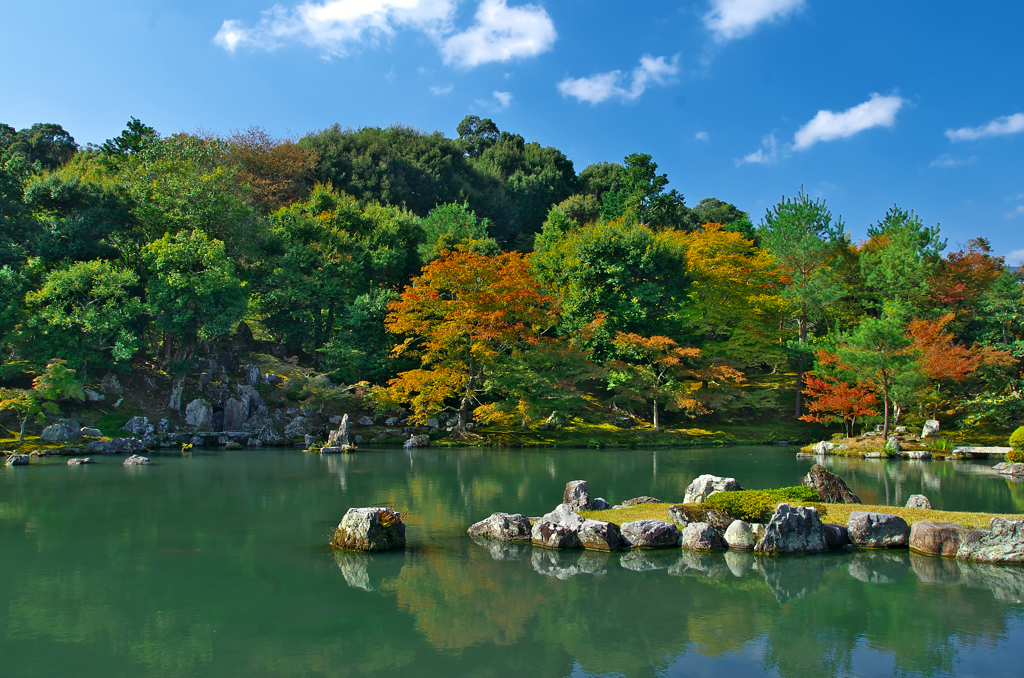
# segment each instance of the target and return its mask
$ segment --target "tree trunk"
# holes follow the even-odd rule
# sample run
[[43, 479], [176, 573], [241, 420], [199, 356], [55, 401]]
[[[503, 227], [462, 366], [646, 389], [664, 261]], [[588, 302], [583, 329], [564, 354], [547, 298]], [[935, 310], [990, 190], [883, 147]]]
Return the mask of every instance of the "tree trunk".
[[458, 421], [452, 433], [458, 436], [466, 433], [466, 428], [470, 420], [470, 409], [473, 403], [472, 396], [474, 388], [475, 374], [475, 361], [472, 354], [472, 350], [471, 335], [467, 335], [467, 370], [465, 394], [462, 399], [458, 413]]
[[24, 443], [24, 437], [26, 424], [27, 420], [27, 416], [21, 419], [19, 439], [19, 444]]
[[657, 399], [654, 399], [653, 404], [653, 419], [654, 429], [656, 432], [660, 432], [660, 425], [658, 404]]
[[797, 388], [796, 393], [795, 417], [800, 418], [802, 411], [802, 379], [805, 369], [805, 357], [804, 346], [806, 342], [807, 332], [807, 319], [806, 304], [803, 304], [801, 312], [801, 317], [799, 323], [799, 346], [800, 354], [798, 360], [797, 377], [796, 384]]
[[884, 422], [883, 425], [883, 441], [887, 441], [890, 422], [889, 417], [889, 396], [887, 388], [883, 395]]

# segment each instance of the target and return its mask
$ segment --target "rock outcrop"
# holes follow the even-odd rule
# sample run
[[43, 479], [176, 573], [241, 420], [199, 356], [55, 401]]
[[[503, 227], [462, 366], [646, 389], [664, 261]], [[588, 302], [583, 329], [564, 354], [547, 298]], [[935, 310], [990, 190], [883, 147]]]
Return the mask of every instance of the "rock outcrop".
[[680, 534], [678, 527], [670, 522], [659, 520], [641, 520], [623, 523], [620, 527], [622, 537], [628, 542], [631, 548], [665, 548], [678, 546]]
[[583, 480], [575, 480], [567, 483], [563, 495], [563, 503], [567, 504], [577, 511], [592, 509], [592, 504], [587, 481]]
[[847, 525], [851, 545], [870, 548], [906, 548], [909, 542], [910, 529], [905, 520], [892, 514], [859, 511], [855, 511], [850, 514]]
[[496, 512], [489, 517], [470, 526], [467, 531], [469, 535], [504, 541], [529, 541], [531, 537], [531, 525], [529, 520], [526, 516], [519, 514], [511, 514]]
[[910, 496], [906, 504], [906, 508], [932, 510], [932, 505], [925, 495], [915, 494]]
[[956, 556], [964, 536], [969, 531], [961, 525], [953, 523], [941, 523], [929, 521], [917, 521], [911, 528], [909, 539], [909, 548], [915, 551], [929, 555], [952, 557]]
[[704, 474], [694, 479], [686, 489], [684, 497], [684, 503], [702, 503], [709, 497], [720, 492], [737, 491], [742, 489], [734, 478], [730, 478], [720, 477], [708, 474]]
[[1014, 520], [997, 517], [993, 517], [990, 522], [990, 532], [970, 531], [965, 534], [956, 555], [958, 559], [987, 563], [1024, 563], [1024, 520]]
[[815, 508], [799, 506], [794, 507], [782, 502], [776, 509], [770, 521], [766, 526], [764, 535], [755, 547], [755, 551], [768, 554], [785, 554], [819, 552], [827, 549], [824, 527]]
[[333, 548], [354, 551], [381, 551], [402, 548], [406, 545], [406, 527], [399, 513], [388, 507], [372, 507], [368, 508], [350, 508], [338, 526], [330, 543]]
[[826, 503], [836, 503], [859, 504], [863, 502], [855, 495], [840, 477], [826, 470], [819, 464], [815, 464], [802, 481], [802, 485], [812, 488], [816, 491], [820, 500]]

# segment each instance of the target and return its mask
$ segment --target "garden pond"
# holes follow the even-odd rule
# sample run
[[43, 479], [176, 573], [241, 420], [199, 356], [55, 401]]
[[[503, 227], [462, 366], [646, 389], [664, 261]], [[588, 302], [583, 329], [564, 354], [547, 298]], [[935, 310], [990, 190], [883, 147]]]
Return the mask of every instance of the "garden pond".
[[[615, 503], [643, 494], [677, 502], [694, 476], [704, 473], [734, 477], [747, 489], [796, 485], [816, 460], [795, 457], [795, 448], [735, 447], [710, 449], [509, 451], [472, 449], [373, 450], [330, 457], [276, 449], [227, 452], [153, 453], [150, 466], [123, 467], [121, 457], [97, 457], [95, 465], [68, 467], [60, 457], [0, 470], [0, 550], [5, 570], [0, 582], [0, 674], [19, 677], [320, 676], [629, 676], [774, 675], [797, 678], [885, 675], [1021, 675], [1019, 648], [1024, 646], [1024, 567], [973, 564], [897, 551], [833, 552], [810, 556], [764, 557], [738, 552], [701, 554], [674, 549], [620, 554], [546, 551], [526, 545], [478, 544], [465, 535], [465, 527], [497, 510], [539, 516], [559, 503], [566, 481], [586, 478], [593, 494]], [[820, 462], [841, 476], [866, 503], [902, 505], [912, 493], [926, 494], [936, 509], [1024, 513], [1024, 488], [988, 471], [993, 461], [888, 461], [829, 457]], [[325, 544], [348, 507], [390, 505], [407, 513], [408, 549], [380, 554], [334, 553]]]

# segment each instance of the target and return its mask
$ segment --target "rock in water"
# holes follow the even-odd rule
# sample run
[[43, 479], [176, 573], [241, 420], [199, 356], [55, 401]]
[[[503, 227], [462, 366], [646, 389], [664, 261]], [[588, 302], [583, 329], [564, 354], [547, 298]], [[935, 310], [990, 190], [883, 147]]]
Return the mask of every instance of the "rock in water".
[[583, 548], [588, 550], [607, 551], [617, 551], [628, 547], [628, 542], [624, 539], [618, 526], [610, 522], [591, 520], [584, 520], [578, 531], [578, 537]]
[[680, 544], [682, 548], [691, 550], [704, 551], [716, 550], [722, 548], [722, 542], [717, 531], [707, 523], [699, 522], [689, 523], [682, 531], [680, 538]]
[[405, 449], [425, 447], [429, 447], [430, 440], [429, 436], [425, 434], [412, 436], [402, 444]]
[[213, 426], [212, 407], [205, 399], [197, 398], [190, 402], [186, 407], [185, 421], [187, 425], [194, 427], [196, 430], [207, 431], [212, 430]]
[[519, 514], [511, 514], [496, 512], [489, 517], [469, 527], [467, 533], [472, 536], [476, 536], [505, 541], [527, 541], [531, 539], [531, 525], [529, 520], [526, 516]]
[[96, 462], [91, 458], [70, 458], [67, 463], [68, 466], [74, 466], [88, 464], [92, 464]]
[[727, 545], [730, 549], [745, 550], [752, 550], [755, 545], [755, 539], [748, 523], [741, 520], [734, 520], [725, 531], [724, 540]]
[[7, 458], [5, 462], [5, 466], [29, 465], [30, 461], [30, 456], [27, 454], [22, 454], [12, 453]]
[[852, 545], [873, 548], [904, 548], [908, 546], [910, 529], [905, 520], [897, 516], [890, 514], [858, 511], [854, 511], [850, 515], [847, 525], [850, 540]]
[[911, 495], [906, 504], [906, 508], [932, 510], [933, 507], [928, 499], [925, 495], [915, 494], [916, 495]]
[[989, 563], [1024, 563], [1024, 520], [1015, 520], [993, 517], [990, 522], [991, 531], [987, 533], [980, 531], [970, 531], [965, 535], [956, 555], [958, 559]]
[[930, 419], [925, 422], [923, 426], [921, 437], [926, 438], [937, 435], [940, 430], [940, 424], [938, 420]]
[[826, 470], [820, 464], [815, 464], [803, 480], [802, 485], [815, 489], [820, 500], [826, 503], [851, 503], [858, 504], [862, 503], [859, 497], [853, 493], [840, 477]]
[[123, 463], [124, 466], [145, 465], [151, 464], [151, 462], [148, 458], [138, 455], [133, 455], [125, 459]]
[[687, 488], [685, 494], [683, 503], [702, 503], [709, 497], [720, 492], [733, 491], [737, 491], [742, 489], [734, 478], [728, 478], [720, 477], [708, 474], [704, 474], [693, 480]]
[[674, 547], [678, 545], [680, 534], [678, 527], [670, 522], [659, 520], [642, 520], [624, 523], [620, 527], [621, 535], [629, 544], [631, 548], [659, 548]]
[[850, 540], [847, 527], [842, 525], [824, 524], [824, 533], [826, 544], [829, 549], [839, 548], [850, 543]]
[[569, 505], [575, 510], [589, 510], [592, 506], [587, 481], [583, 480], [575, 480], [567, 483], [563, 495], [563, 503]]
[[940, 523], [929, 521], [917, 521], [911, 528], [909, 539], [909, 546], [912, 550], [929, 555], [955, 557], [960, 547], [964, 535], [968, 530], [959, 524], [951, 523]]
[[771, 554], [782, 554], [819, 552], [827, 549], [824, 527], [815, 508], [799, 506], [793, 507], [786, 503], [782, 503], [776, 509], [764, 531], [764, 535], [755, 548], [757, 552]]
[[330, 544], [334, 548], [355, 551], [381, 551], [402, 548], [406, 545], [406, 527], [399, 513], [388, 507], [373, 507], [369, 508], [349, 508], [336, 530]]
[[61, 419], [44, 428], [40, 436], [40, 440], [53, 441], [65, 441], [80, 438], [81, 436], [80, 427], [77, 421], [66, 419]]
[[576, 514], [568, 504], [560, 504], [551, 512], [545, 515], [531, 527], [531, 541], [536, 545], [554, 549], [573, 549], [582, 547], [579, 537], [579, 531], [584, 522], [583, 518]]

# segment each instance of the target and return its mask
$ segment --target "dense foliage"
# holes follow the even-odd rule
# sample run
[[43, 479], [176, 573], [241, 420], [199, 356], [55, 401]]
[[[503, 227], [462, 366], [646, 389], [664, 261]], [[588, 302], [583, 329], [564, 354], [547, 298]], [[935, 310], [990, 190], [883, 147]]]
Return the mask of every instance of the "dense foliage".
[[134, 117], [118, 137], [84, 149], [58, 124], [39, 124], [20, 130], [0, 124], [0, 343], [4, 408], [23, 423], [43, 411], [39, 394], [25, 385], [59, 364], [89, 382], [144, 362], [176, 375], [240, 332], [279, 347], [337, 384], [368, 383], [379, 407], [406, 407], [419, 422], [450, 409], [457, 434], [479, 421], [521, 425], [563, 421], [596, 408], [661, 426], [662, 415], [745, 420], [770, 413], [820, 423], [896, 425], [910, 417], [953, 417], [964, 423], [1018, 424], [1024, 414], [1024, 301], [1020, 272], [1007, 266], [981, 237], [948, 254], [938, 226], [929, 226], [913, 212], [894, 205], [858, 244], [825, 204], [802, 193], [783, 199], [759, 220], [721, 199], [705, 198], [691, 208], [645, 152], [577, 170], [566, 154], [498, 128], [490, 119], [468, 116], [457, 127], [457, 139], [400, 126], [352, 130], [332, 126], [297, 139], [275, 139], [258, 127], [226, 137], [186, 133], [164, 137]]

